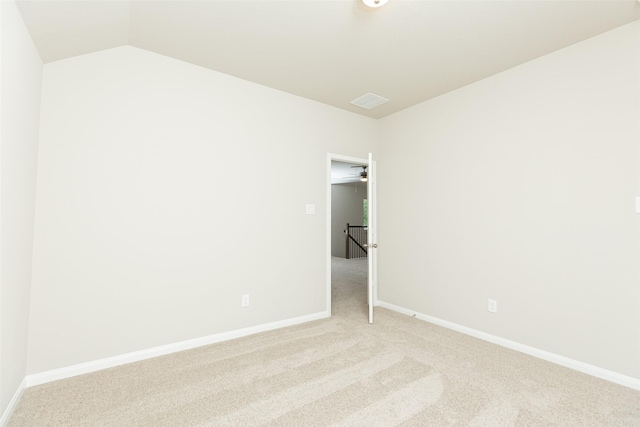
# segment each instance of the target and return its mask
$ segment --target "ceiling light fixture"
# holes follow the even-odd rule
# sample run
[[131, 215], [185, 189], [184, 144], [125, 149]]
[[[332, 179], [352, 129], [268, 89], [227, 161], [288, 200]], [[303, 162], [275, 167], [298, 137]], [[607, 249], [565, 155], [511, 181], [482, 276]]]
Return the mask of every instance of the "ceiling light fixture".
[[372, 8], [376, 8], [382, 6], [388, 2], [388, 0], [362, 0], [365, 5]]
[[360, 166], [363, 170], [360, 174], [360, 181], [363, 182], [367, 182], [367, 166]]

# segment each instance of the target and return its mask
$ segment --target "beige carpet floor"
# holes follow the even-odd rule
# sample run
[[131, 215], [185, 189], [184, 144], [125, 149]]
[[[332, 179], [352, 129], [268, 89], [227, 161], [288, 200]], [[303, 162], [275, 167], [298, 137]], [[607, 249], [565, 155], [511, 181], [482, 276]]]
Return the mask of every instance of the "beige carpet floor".
[[328, 319], [264, 333], [30, 388], [26, 390], [8, 426], [403, 426], [640, 426], [640, 392], [601, 380], [409, 317], [376, 307], [375, 325], [367, 324], [366, 289], [366, 260], [347, 260], [334, 258], [333, 316]]

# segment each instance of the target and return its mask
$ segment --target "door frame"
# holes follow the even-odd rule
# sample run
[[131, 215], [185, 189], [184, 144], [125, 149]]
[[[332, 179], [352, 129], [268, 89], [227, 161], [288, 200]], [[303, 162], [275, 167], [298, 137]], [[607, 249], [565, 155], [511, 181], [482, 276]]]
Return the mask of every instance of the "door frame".
[[[332, 277], [331, 272], [331, 253], [332, 231], [331, 227], [332, 217], [332, 195], [331, 172], [331, 165], [332, 161], [336, 161], [358, 165], [367, 166], [369, 163], [369, 159], [342, 155], [333, 153], [327, 153], [327, 171], [326, 180], [327, 184], [326, 203], [327, 210], [326, 215], [326, 276], [327, 280], [326, 287], [326, 304], [328, 317], [331, 317], [332, 310], [331, 305], [332, 292], [331, 291], [331, 281]], [[378, 306], [377, 291], [377, 285], [373, 290], [373, 306]], [[369, 270], [368, 275], [373, 274]], [[368, 200], [371, 196], [367, 194]]]

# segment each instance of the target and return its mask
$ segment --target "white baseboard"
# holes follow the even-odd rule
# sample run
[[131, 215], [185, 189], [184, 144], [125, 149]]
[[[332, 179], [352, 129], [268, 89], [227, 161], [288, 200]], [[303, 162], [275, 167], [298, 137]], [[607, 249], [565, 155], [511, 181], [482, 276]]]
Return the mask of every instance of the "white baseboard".
[[5, 427], [8, 423], [11, 416], [21, 397], [26, 387], [27, 382], [25, 377], [21, 383], [15, 393], [9, 404], [2, 415], [0, 419], [0, 427]]
[[303, 316], [222, 333], [161, 346], [102, 359], [30, 375], [26, 376], [26, 386], [29, 387], [88, 373], [173, 353], [259, 333], [330, 317], [330, 313], [326, 311]]
[[437, 318], [420, 313], [379, 300], [379, 306], [396, 312], [415, 317], [421, 320], [441, 326], [477, 338], [551, 362], [586, 374], [637, 390], [640, 390], [640, 379], [624, 375], [582, 362], [549, 352], [470, 328]]

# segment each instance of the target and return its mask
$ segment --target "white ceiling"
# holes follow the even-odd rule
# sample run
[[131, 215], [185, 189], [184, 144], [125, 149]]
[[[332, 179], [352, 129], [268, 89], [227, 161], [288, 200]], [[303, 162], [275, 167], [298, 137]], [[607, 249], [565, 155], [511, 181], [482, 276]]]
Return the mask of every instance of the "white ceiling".
[[340, 162], [338, 161], [331, 161], [331, 183], [333, 184], [356, 183], [360, 183], [360, 174], [363, 170], [362, 166], [351, 163]]
[[[45, 63], [127, 44], [162, 54], [350, 111], [379, 118], [640, 18], [640, 3], [635, 0], [391, 0], [384, 7], [369, 9], [358, 0], [133, 0], [18, 0], [18, 7]], [[369, 91], [391, 100], [371, 111], [351, 105], [351, 101]]]

